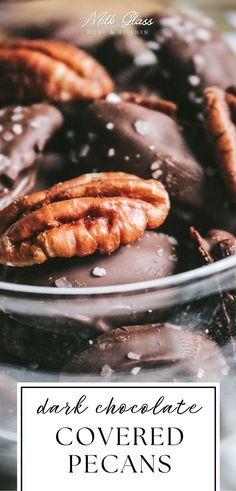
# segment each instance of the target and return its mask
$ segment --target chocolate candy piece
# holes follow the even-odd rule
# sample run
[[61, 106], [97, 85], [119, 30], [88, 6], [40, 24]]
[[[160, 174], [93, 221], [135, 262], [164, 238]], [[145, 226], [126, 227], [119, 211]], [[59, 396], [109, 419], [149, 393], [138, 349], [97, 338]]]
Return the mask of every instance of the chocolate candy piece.
[[[236, 332], [236, 310], [235, 291], [225, 291], [224, 283], [222, 287], [220, 279], [216, 275], [216, 284], [219, 294], [207, 300], [209, 311], [213, 309], [213, 313], [212, 317], [215, 317], [217, 311], [217, 321], [212, 322], [210, 330], [212, 337], [222, 344], [230, 342], [232, 347], [232, 351], [235, 355], [236, 350], [235, 339], [234, 339]], [[200, 265], [209, 264], [231, 255], [236, 254], [236, 237], [224, 230], [210, 230], [204, 239], [197, 230], [192, 227], [191, 229], [191, 233], [198, 251], [199, 261]], [[217, 325], [221, 327], [217, 331], [216, 327]]]
[[152, 25], [145, 28], [145, 33], [140, 33], [147, 41], [148, 47], [154, 50], [158, 57], [157, 71], [162, 74], [165, 84], [162, 84], [164, 91], [169, 87], [170, 92], [186, 103], [192, 103], [199, 107], [201, 104], [201, 94], [203, 89], [210, 85], [216, 85], [225, 88], [236, 81], [236, 56], [218, 33], [208, 26], [208, 20], [189, 17], [178, 12], [169, 12], [161, 11], [149, 16], [155, 20]]
[[42, 265], [25, 268], [2, 268], [1, 272], [1, 276], [5, 281], [42, 286], [52, 286], [60, 288], [73, 287], [94, 287], [132, 283], [164, 277], [174, 273], [177, 265], [177, 252], [176, 248], [177, 244], [174, 238], [167, 235], [156, 233], [151, 231], [145, 233], [133, 245], [120, 247], [118, 250], [111, 254], [102, 256], [97, 254], [89, 257], [68, 259], [51, 260]]
[[[137, 66], [141, 66], [142, 60], [141, 56], [145, 56], [146, 51], [145, 45], [141, 39], [135, 36], [130, 36], [119, 34], [107, 37], [98, 44], [96, 51], [95, 56], [107, 69], [110, 73], [114, 75], [118, 73], [133, 64]], [[149, 52], [153, 61], [153, 56], [151, 50]], [[155, 62], [155, 55], [154, 60]]]
[[9, 204], [20, 196], [27, 194], [33, 187], [35, 183], [36, 179], [37, 171], [37, 167], [33, 167], [28, 169], [20, 174], [18, 178], [14, 181], [9, 180], [0, 175], [0, 209], [2, 209], [9, 205]]
[[[151, 318], [152, 314], [145, 311], [144, 304], [140, 305], [140, 311], [123, 304], [116, 296], [111, 302], [103, 304], [102, 295], [93, 301], [93, 308], [88, 311], [84, 305], [84, 300], [73, 299], [72, 304], [67, 313], [60, 311], [55, 307], [55, 311], [49, 310], [42, 315], [41, 311], [27, 314], [16, 315], [5, 313], [0, 313], [0, 343], [3, 351], [16, 357], [22, 362], [36, 363], [43, 367], [59, 368], [66, 364], [72, 355], [83, 349], [85, 344], [99, 334], [103, 333], [112, 326], [119, 325], [130, 321], [141, 322], [144, 316]], [[77, 287], [95, 287], [131, 283], [159, 278], [174, 273], [177, 264], [176, 251], [176, 241], [171, 237], [153, 232], [145, 232], [141, 239], [129, 247], [122, 247], [109, 256], [102, 256], [96, 255], [85, 258], [80, 258], [53, 260], [40, 266], [34, 266], [30, 268], [2, 268], [1, 273], [1, 279], [8, 281], [33, 285], [58, 287], [58, 294], [60, 294], [60, 288]]]
[[224, 230], [210, 230], [206, 236], [206, 238], [202, 237], [197, 230], [192, 227], [191, 230], [191, 234], [198, 248], [198, 250], [203, 259], [203, 263], [208, 264], [228, 256], [236, 254], [236, 237], [230, 233]]
[[95, 35], [89, 35], [86, 29], [81, 29], [82, 24], [84, 24], [85, 20], [82, 16], [77, 14], [72, 16], [63, 16], [63, 19], [53, 19], [46, 21], [41, 18], [39, 22], [35, 21], [24, 24], [10, 24], [10, 18], [7, 24], [7, 37], [12, 37], [38, 40], [39, 39], [54, 39], [69, 43], [91, 52], [95, 44]]
[[216, 344], [205, 336], [199, 333], [184, 330], [180, 327], [172, 324], [151, 324], [131, 326], [127, 326], [115, 329], [99, 337], [85, 350], [73, 357], [70, 362], [65, 368], [65, 372], [90, 373], [99, 373], [102, 375], [111, 375], [113, 371], [118, 371], [131, 370], [135, 375], [135, 369], [142, 367], [150, 368], [155, 366], [170, 365], [174, 363], [181, 363], [183, 367], [191, 368], [193, 372], [200, 366], [202, 371], [209, 365], [213, 365], [217, 369], [225, 367], [224, 360], [220, 353]]
[[84, 116], [84, 120], [81, 125], [84, 129], [78, 153], [78, 160], [88, 171], [92, 168], [125, 171], [131, 172], [143, 178], [156, 178], [162, 182], [171, 196], [183, 203], [198, 206], [202, 204], [205, 187], [204, 171], [197, 161], [186, 143], [176, 122], [165, 114], [133, 103], [124, 102], [110, 103], [108, 95], [108, 101], [100, 101], [90, 104]]
[[32, 168], [36, 161], [38, 155], [44, 148], [47, 142], [55, 131], [62, 125], [62, 117], [59, 111], [54, 107], [48, 104], [36, 104], [28, 107], [11, 106], [0, 109], [0, 206], [4, 207], [13, 199], [27, 191], [32, 183]]
[[232, 93], [223, 90], [218, 87], [209, 87], [204, 92], [204, 119], [206, 135], [212, 148], [219, 171], [225, 183], [228, 192], [232, 201], [236, 201], [236, 124], [236, 96]]

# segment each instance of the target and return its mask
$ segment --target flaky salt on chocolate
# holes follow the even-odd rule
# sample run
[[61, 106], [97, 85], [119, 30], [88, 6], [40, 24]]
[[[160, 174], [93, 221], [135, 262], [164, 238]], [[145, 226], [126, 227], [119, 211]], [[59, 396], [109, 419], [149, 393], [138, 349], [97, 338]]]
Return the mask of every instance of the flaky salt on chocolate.
[[88, 348], [74, 356], [67, 365], [64, 370], [65, 372], [90, 373], [101, 373], [102, 367], [108, 366], [112, 369], [110, 375], [115, 371], [131, 371], [135, 376], [143, 368], [159, 367], [165, 365], [171, 365], [179, 363], [182, 368], [190, 371], [192, 376], [199, 378], [199, 374], [203, 376], [202, 370], [206, 371], [206, 376], [209, 371], [221, 373], [223, 369], [227, 367], [226, 363], [215, 342], [210, 340], [204, 335], [198, 332], [193, 332], [172, 324], [167, 323], [165, 324], [150, 324], [120, 327], [98, 337]]
[[[123, 171], [131, 172], [143, 178], [152, 178], [160, 180], [166, 188], [171, 197], [182, 203], [194, 206], [202, 205], [205, 189], [205, 171], [192, 152], [174, 116], [175, 105], [153, 97], [138, 98], [137, 94], [128, 94], [124, 96], [126, 100], [114, 104], [106, 100], [100, 100], [90, 104], [84, 114], [83, 120], [80, 124], [82, 129], [77, 150], [78, 165], [83, 165], [90, 169], [97, 168], [101, 170]], [[93, 140], [89, 138], [90, 133], [94, 135]], [[153, 109], [148, 108], [148, 102]]]
[[42, 103], [29, 106], [10, 106], [0, 109], [0, 207], [2, 208], [18, 196], [27, 192], [33, 184], [36, 173], [34, 166], [38, 156], [43, 149], [50, 138], [55, 132], [62, 125], [63, 119], [59, 110], [48, 104]]
[[203, 89], [210, 85], [216, 85], [225, 89], [230, 85], [235, 83], [236, 77], [236, 56], [218, 32], [214, 30], [210, 19], [202, 17], [193, 17], [185, 15], [177, 11], [165, 11], [161, 10], [149, 16], [154, 19], [153, 25], [145, 27], [145, 32], [141, 32], [141, 36], [145, 39], [149, 48], [153, 50], [157, 57], [156, 72], [162, 79], [160, 86], [164, 94], [167, 92], [186, 105], [196, 106], [196, 108], [201, 108], [202, 100], [202, 93]]

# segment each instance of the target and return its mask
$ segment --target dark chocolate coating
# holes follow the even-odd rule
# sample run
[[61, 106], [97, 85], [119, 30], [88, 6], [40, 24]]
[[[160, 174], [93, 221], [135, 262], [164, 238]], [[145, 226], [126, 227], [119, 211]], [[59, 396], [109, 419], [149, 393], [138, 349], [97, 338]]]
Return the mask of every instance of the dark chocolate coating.
[[209, 362], [215, 364], [217, 368], [222, 367], [226, 364], [220, 354], [216, 344], [200, 333], [183, 330], [180, 326], [176, 326], [171, 324], [145, 324], [147, 325], [126, 326], [111, 331], [99, 337], [84, 351], [74, 356], [65, 368], [65, 371], [81, 373], [103, 373], [106, 367], [116, 371], [130, 370], [135, 367], [149, 367], [160, 366], [166, 364], [181, 363], [196, 370], [197, 367], [205, 368]]
[[86, 21], [79, 13], [78, 15], [65, 15], [60, 19], [52, 19], [48, 21], [43, 20], [40, 16], [39, 22], [37, 19], [30, 23], [11, 25], [8, 21], [7, 29], [7, 33], [9, 37], [32, 39], [56, 39], [76, 46], [92, 52], [95, 42], [95, 35], [93, 34], [89, 35], [86, 28], [81, 28], [82, 24]]
[[205, 181], [204, 170], [195, 158], [183, 137], [177, 123], [170, 117], [160, 112], [149, 109], [134, 103], [122, 102], [116, 104], [106, 101], [97, 101], [90, 105], [85, 113], [84, 121], [82, 125], [85, 129], [82, 137], [78, 154], [78, 160], [88, 171], [94, 168], [101, 170], [123, 171], [133, 173], [144, 178], [155, 178], [161, 181], [169, 192], [170, 196], [183, 203], [198, 206], [202, 204], [205, 190]]
[[213, 229], [208, 232], [205, 238], [200, 235], [198, 231], [192, 228], [191, 233], [198, 251], [198, 252], [203, 264], [208, 264], [232, 255], [236, 254], [236, 237], [227, 231], [218, 229]]
[[2, 208], [12, 200], [28, 191], [32, 182], [32, 174], [31, 170], [34, 165], [39, 154], [44, 148], [46, 144], [55, 131], [62, 125], [62, 116], [58, 109], [46, 103], [32, 105], [28, 107], [16, 106], [11, 106], [0, 109], [0, 205]]
[[37, 174], [37, 166], [33, 166], [20, 174], [16, 180], [10, 181], [0, 177], [0, 209], [3, 209], [16, 199], [21, 196], [28, 194], [32, 190], [36, 180]]
[[[177, 244], [175, 240], [167, 235], [157, 233], [152, 231], [144, 232], [144, 235], [133, 244], [129, 246], [123, 246], [113, 253], [109, 255], [94, 255], [82, 258], [60, 259], [51, 260], [42, 265], [23, 268], [2, 267], [1, 272], [1, 276], [5, 281], [42, 286], [75, 287], [96, 287], [132, 283], [164, 277], [173, 274], [177, 266], [176, 246]], [[105, 270], [105, 276], [96, 276], [92, 273], [96, 268], [101, 268]]]
[[104, 39], [98, 44], [96, 49], [95, 56], [107, 69], [112, 75], [118, 73], [128, 67], [135, 62], [135, 57], [141, 53], [145, 49], [145, 45], [139, 37], [133, 36], [129, 36], [120, 34], [116, 34], [118, 35], [109, 36]]
[[195, 104], [197, 106], [201, 106], [201, 94], [203, 89], [211, 85], [215, 85], [225, 88], [234, 83], [236, 79], [236, 57], [234, 53], [220, 35], [220, 34], [207, 25], [206, 19], [196, 18], [189, 17], [178, 12], [169, 12], [162, 11], [149, 16], [154, 19], [153, 25], [149, 26], [145, 29], [146, 33], [140, 34], [149, 42], [148, 47], [154, 47], [154, 51], [158, 58], [157, 70], [163, 77], [165, 81], [162, 85], [163, 90], [173, 94], [179, 99], [185, 103]]

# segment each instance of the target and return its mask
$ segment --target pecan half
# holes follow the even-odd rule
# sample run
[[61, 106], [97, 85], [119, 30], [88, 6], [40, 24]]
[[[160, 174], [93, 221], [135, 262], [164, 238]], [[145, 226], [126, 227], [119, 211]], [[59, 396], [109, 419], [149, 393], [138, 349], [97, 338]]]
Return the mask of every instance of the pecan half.
[[175, 103], [158, 97], [154, 95], [149, 95], [141, 93], [131, 92], [121, 92], [119, 95], [123, 101], [128, 102], [134, 103], [144, 107], [164, 113], [173, 118], [177, 117], [176, 116], [177, 107]]
[[16, 201], [0, 213], [0, 263], [15, 266], [26, 266], [42, 263], [52, 257], [86, 256], [98, 251], [102, 253], [109, 253], [117, 249], [120, 245], [130, 244], [143, 234], [146, 228], [152, 229], [158, 227], [164, 222], [169, 210], [169, 197], [162, 184], [155, 180], [144, 180], [132, 175], [123, 173], [102, 173], [98, 174], [87, 174], [73, 180], [58, 184], [45, 191], [32, 194]]
[[204, 93], [204, 111], [205, 129], [208, 140], [213, 148], [216, 162], [227, 189], [233, 201], [236, 201], [236, 96], [218, 87], [208, 87]]
[[98, 62], [86, 53], [74, 46], [59, 41], [39, 40], [5, 40], [0, 42], [0, 101], [39, 101], [43, 100], [68, 101], [78, 98], [96, 99], [102, 97], [112, 90], [113, 83], [106, 71]]

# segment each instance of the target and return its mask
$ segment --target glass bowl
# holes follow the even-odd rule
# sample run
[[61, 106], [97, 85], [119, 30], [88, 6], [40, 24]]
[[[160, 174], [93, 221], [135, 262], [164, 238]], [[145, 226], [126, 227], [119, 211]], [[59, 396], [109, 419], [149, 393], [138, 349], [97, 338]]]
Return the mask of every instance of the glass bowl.
[[[112, 374], [110, 381], [152, 382], [195, 381], [193, 382], [219, 381], [221, 385], [221, 418], [222, 490], [236, 489], [236, 472], [234, 463], [236, 451], [236, 433], [234, 424], [236, 415], [236, 378], [235, 359], [232, 340], [236, 335], [236, 308], [234, 301], [230, 303], [230, 314], [228, 318], [222, 310], [222, 298], [230, 294], [233, 299], [236, 291], [236, 256], [232, 256], [210, 265], [161, 279], [130, 284], [93, 288], [47, 288], [15, 284], [0, 281], [0, 481], [10, 486], [14, 480], [16, 472], [16, 385], [17, 381], [38, 382], [71, 381], [105, 381], [100, 375], [69, 373], [67, 369], [71, 359], [82, 347], [86, 347], [99, 335], [119, 326], [143, 324], [168, 323], [193, 331], [199, 331], [209, 334], [221, 345], [224, 338], [229, 339], [221, 348], [226, 361], [226, 366], [220, 370], [215, 370], [214, 363], [207, 371], [198, 365], [188, 370], [179, 363], [144, 369], [135, 375], [130, 371]], [[81, 9], [87, 13], [95, 4], [89, 1], [85, 8], [81, 6], [82, 2], [51, 0], [46, 2], [12, 3], [1, 5], [2, 15], [0, 25], [19, 26], [27, 20], [41, 18], [43, 23], [53, 18], [61, 18], [65, 13]], [[221, 26], [226, 27], [226, 16], [222, 22], [223, 3], [209, 2], [192, 2], [191, 9], [195, 10], [199, 8], [219, 21]], [[143, 11], [150, 11], [157, 6], [157, 1], [119, 2], [118, 11], [128, 8]], [[227, 23], [227, 37], [234, 46], [236, 35]], [[161, 2], [165, 4], [171, 4], [186, 8], [185, 2]], [[226, 11], [232, 11], [234, 4], [229, 2]], [[101, 8], [107, 8], [108, 2], [101, 2]]]

